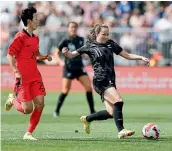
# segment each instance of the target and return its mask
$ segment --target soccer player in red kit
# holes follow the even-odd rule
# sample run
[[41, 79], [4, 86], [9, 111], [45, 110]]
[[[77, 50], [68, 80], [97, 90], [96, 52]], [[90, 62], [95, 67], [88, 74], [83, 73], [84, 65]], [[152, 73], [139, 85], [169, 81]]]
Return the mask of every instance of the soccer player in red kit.
[[37, 67], [37, 60], [43, 60], [47, 59], [48, 61], [52, 60], [51, 56], [48, 55], [44, 56], [39, 53], [39, 38], [34, 33], [33, 35], [33, 31], [37, 29], [38, 24], [37, 15], [37, 11], [34, 7], [30, 6], [22, 11], [21, 14], [21, 18], [23, 22], [25, 27], [23, 31], [19, 32], [15, 35], [14, 39], [8, 49], [8, 53], [7, 57], [10, 65], [14, 73], [16, 81], [14, 92], [15, 92], [16, 96], [12, 95], [14, 94], [9, 94], [8, 99], [5, 104], [5, 107], [8, 112], [11, 108], [13, 106], [20, 112], [24, 114], [30, 114], [31, 112], [30, 121], [27, 130], [23, 138], [23, 139], [32, 140], [38, 140], [32, 136], [32, 132], [34, 131], [36, 127], [39, 122], [44, 106], [44, 97], [46, 93], [42, 79], [41, 75]]

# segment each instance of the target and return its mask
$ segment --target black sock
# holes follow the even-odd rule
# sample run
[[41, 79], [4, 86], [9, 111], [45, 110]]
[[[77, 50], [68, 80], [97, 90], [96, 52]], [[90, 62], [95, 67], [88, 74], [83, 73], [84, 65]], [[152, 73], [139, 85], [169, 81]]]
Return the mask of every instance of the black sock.
[[86, 120], [89, 122], [91, 122], [95, 120], [106, 120], [110, 118], [114, 118], [105, 110], [103, 110], [98, 112], [97, 112], [86, 117]]
[[61, 107], [67, 95], [68, 94], [61, 93], [58, 99], [57, 106], [55, 112], [59, 114], [60, 110]]
[[95, 113], [94, 106], [94, 104], [92, 92], [86, 92], [86, 95], [88, 103], [90, 108], [90, 112], [93, 113]]
[[120, 130], [124, 129], [123, 122], [123, 113], [122, 115], [123, 102], [116, 102], [114, 105], [114, 113], [113, 111], [114, 116], [114, 120], [118, 129], [118, 131], [122, 131]]

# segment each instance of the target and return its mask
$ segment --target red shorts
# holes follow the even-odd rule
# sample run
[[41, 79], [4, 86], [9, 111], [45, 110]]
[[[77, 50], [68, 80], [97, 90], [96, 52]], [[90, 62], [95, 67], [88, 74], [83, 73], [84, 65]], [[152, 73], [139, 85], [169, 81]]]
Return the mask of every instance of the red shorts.
[[45, 88], [43, 82], [41, 81], [34, 81], [26, 84], [22, 84], [18, 86], [19, 85], [15, 85], [14, 90], [15, 95], [17, 92], [17, 98], [20, 100], [18, 101], [24, 102], [28, 102], [33, 100], [36, 96], [43, 95], [45, 96], [46, 94]]

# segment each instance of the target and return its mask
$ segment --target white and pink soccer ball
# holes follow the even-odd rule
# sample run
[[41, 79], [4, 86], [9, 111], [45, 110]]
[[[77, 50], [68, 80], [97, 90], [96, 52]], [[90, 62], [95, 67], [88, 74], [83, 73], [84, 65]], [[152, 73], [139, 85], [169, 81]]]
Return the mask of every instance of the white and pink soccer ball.
[[160, 130], [157, 124], [153, 123], [149, 123], [147, 124], [143, 127], [142, 132], [143, 136], [148, 139], [158, 139], [160, 135]]

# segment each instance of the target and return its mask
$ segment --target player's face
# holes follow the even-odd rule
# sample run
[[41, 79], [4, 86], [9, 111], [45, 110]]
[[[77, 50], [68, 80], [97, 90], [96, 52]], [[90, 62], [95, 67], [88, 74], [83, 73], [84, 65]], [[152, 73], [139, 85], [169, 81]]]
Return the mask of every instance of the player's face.
[[100, 43], [106, 43], [109, 38], [108, 39], [109, 33], [109, 29], [107, 28], [102, 28], [100, 32], [98, 33], [96, 37], [96, 41]]
[[68, 32], [70, 36], [76, 36], [77, 34], [77, 28], [78, 28], [76, 24], [72, 23], [70, 23], [68, 28]]
[[35, 13], [33, 14], [33, 18], [31, 22], [30, 23], [31, 28], [34, 30], [36, 30], [38, 26], [38, 15], [39, 14]]

